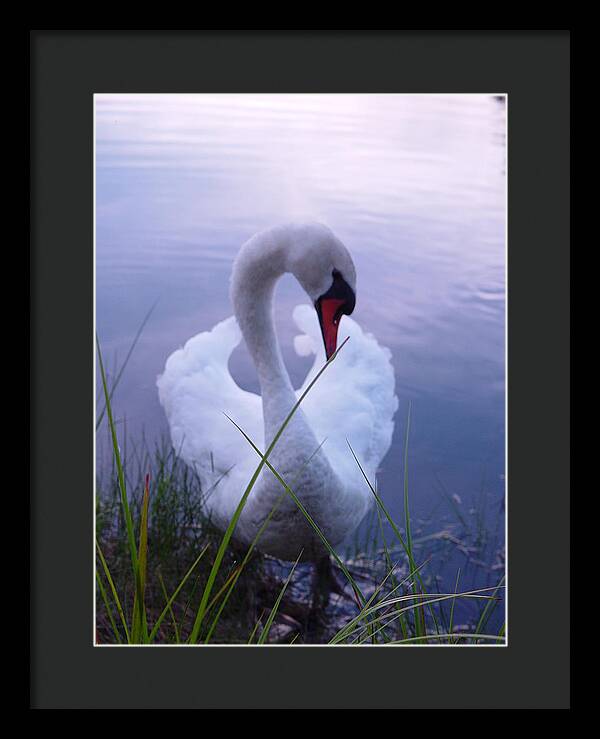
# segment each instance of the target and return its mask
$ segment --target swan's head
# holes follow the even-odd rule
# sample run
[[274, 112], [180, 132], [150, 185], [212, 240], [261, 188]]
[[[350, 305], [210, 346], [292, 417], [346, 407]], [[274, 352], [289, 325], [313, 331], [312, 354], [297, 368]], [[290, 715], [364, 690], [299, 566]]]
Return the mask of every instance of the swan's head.
[[342, 316], [351, 314], [354, 309], [356, 300], [356, 271], [349, 252], [339, 239], [326, 227], [319, 224], [312, 224], [296, 229], [288, 255], [288, 269], [298, 280], [314, 304], [320, 323], [327, 360], [336, 351], [338, 329]]

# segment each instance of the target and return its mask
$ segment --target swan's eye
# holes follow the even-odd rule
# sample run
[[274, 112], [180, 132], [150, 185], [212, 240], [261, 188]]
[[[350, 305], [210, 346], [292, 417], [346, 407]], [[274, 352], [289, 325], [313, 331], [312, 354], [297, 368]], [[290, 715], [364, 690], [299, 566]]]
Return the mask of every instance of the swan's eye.
[[333, 319], [337, 324], [343, 314], [350, 315], [354, 309], [356, 300], [354, 291], [346, 281], [339, 270], [333, 268], [332, 273], [333, 282], [328, 291], [321, 296], [320, 300], [329, 299], [335, 299], [342, 302]]

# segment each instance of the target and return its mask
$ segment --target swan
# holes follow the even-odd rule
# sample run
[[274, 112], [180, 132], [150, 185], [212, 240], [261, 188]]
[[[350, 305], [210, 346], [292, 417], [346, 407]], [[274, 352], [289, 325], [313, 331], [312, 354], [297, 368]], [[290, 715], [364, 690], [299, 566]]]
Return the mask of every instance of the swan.
[[[272, 227], [253, 236], [242, 246], [233, 264], [230, 286], [234, 315], [192, 338], [168, 357], [164, 371], [157, 379], [159, 398], [167, 417], [172, 443], [185, 462], [197, 471], [205, 496], [205, 504], [215, 524], [226, 528], [260, 459], [230, 420], [234, 420], [262, 451], [267, 447], [303, 391], [336, 349], [339, 329], [350, 339], [312, 388], [282, 434], [268, 460], [296, 494], [333, 547], [340, 544], [360, 523], [372, 502], [372, 494], [350, 450], [350, 444], [370, 480], [374, 480], [378, 466], [390, 447], [397, 404], [391, 353], [349, 317], [355, 307], [356, 269], [347, 249], [328, 227], [314, 222]], [[291, 497], [284, 496], [256, 546], [265, 553], [287, 561], [295, 560], [302, 549], [304, 560], [322, 561], [327, 550]], [[285, 272], [294, 275], [309, 297], [311, 305], [298, 305], [292, 315], [299, 332], [293, 341], [298, 355], [314, 356], [314, 362], [301, 388], [294, 390], [283, 361], [273, 322], [273, 299], [276, 283]], [[257, 480], [235, 529], [234, 538], [248, 546], [284, 491], [273, 473], [265, 467]], [[257, 371], [261, 396], [239, 388], [228, 370], [228, 359], [243, 336]]]

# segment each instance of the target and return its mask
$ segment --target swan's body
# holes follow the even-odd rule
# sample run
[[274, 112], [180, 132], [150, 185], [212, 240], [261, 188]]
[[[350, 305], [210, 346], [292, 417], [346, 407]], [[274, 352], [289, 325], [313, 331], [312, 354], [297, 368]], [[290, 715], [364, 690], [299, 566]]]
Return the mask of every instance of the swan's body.
[[[345, 287], [353, 293], [356, 281], [353, 262], [345, 248], [325, 226], [311, 225], [278, 227], [256, 235], [243, 246], [234, 264], [230, 288], [235, 314], [207, 332], [198, 334], [168, 358], [163, 375], [158, 379], [159, 397], [165, 409], [175, 450], [198, 472], [212, 519], [223, 528], [228, 524], [260, 459], [225, 414], [231, 417], [263, 451], [271, 441], [295, 402], [326, 360], [318, 315], [310, 305], [298, 305], [292, 315], [301, 333], [294, 343], [298, 354], [315, 353], [315, 361], [301, 389], [294, 391], [282, 360], [272, 321], [272, 296], [277, 279], [287, 271], [295, 275], [314, 302], [332, 290], [332, 271], [342, 276]], [[351, 338], [305, 398], [268, 459], [293, 490], [334, 547], [358, 526], [372, 501], [372, 495], [348, 447], [348, 440], [370, 480], [390, 445], [397, 406], [390, 353], [346, 315], [341, 324], [343, 338]], [[324, 547], [292, 499], [286, 495], [260, 538], [258, 549], [283, 559], [295, 559], [303, 548], [305, 559], [317, 559], [325, 553]], [[236, 539], [249, 544], [284, 490], [273, 474], [265, 466], [251, 493], [235, 531]], [[231, 377], [227, 360], [244, 336], [257, 369], [262, 397], [241, 389]]]

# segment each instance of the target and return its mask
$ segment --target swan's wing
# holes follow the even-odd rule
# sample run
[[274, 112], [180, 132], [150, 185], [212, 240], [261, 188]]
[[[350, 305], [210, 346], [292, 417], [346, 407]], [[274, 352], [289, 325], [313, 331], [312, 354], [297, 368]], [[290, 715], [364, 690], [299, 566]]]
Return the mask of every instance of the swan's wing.
[[[398, 407], [398, 401], [395, 392], [395, 381], [389, 349], [382, 347], [372, 335], [366, 333], [348, 316], [343, 316], [339, 329], [339, 344], [349, 335], [349, 340], [303, 401], [302, 405], [320, 444], [324, 439], [323, 449], [341, 478], [356, 481], [360, 478], [365, 483], [348, 447], [347, 438], [372, 483], [379, 464], [390, 447], [394, 425], [393, 417]], [[309, 305], [299, 305], [294, 309], [293, 318], [302, 333], [294, 339], [295, 350], [301, 355], [315, 354], [315, 362], [298, 394], [305, 389], [325, 362], [323, 342], [316, 312]]]
[[228, 368], [229, 357], [242, 338], [234, 316], [216, 324], [211, 331], [201, 333], [188, 340], [184, 347], [171, 354], [167, 360], [164, 372], [157, 380], [160, 401], [164, 408], [169, 423], [173, 447], [187, 463], [197, 471], [207, 498], [208, 507], [220, 517], [230, 515], [237, 504], [249, 477], [248, 469], [256, 460], [255, 454], [238, 430], [225, 415], [231, 416], [261, 449], [263, 445], [262, 408], [259, 396], [241, 389], [232, 378]]

